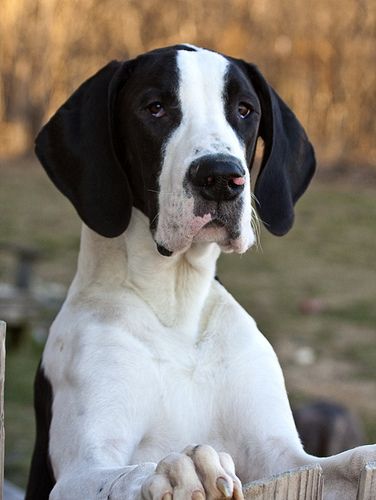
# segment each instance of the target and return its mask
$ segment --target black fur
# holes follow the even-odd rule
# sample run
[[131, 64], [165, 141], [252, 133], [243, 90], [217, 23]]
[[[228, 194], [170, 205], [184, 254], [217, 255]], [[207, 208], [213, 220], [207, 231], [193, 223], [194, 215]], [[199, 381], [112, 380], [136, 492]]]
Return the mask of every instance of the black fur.
[[291, 229], [294, 219], [294, 205], [306, 189], [314, 173], [316, 164], [314, 151], [303, 128], [293, 113], [266, 81], [256, 66], [240, 62], [243, 66], [255, 89], [261, 106], [261, 118], [259, 134], [264, 141], [264, 153], [259, 175], [257, 179], [254, 192], [257, 202], [256, 208], [263, 223], [269, 231], [278, 236], [284, 235]]
[[49, 381], [44, 374], [43, 368], [39, 365], [35, 379], [34, 390], [34, 405], [36, 417], [36, 440], [31, 465], [25, 500], [48, 500], [50, 492], [55, 484], [55, 480], [50, 461], [48, 449], [49, 447], [49, 432], [52, 416], [52, 404], [53, 398], [52, 387]]
[[[181, 114], [177, 101], [178, 77], [176, 63], [176, 50], [195, 50], [182, 45], [153, 51], [128, 62], [112, 61], [92, 77], [83, 83], [42, 129], [36, 140], [36, 154], [52, 180], [60, 191], [71, 200], [82, 220], [93, 230], [106, 237], [118, 236], [127, 228], [133, 205], [140, 209], [153, 221], [157, 212], [157, 180], [160, 168], [162, 146], [172, 129], [180, 124]], [[154, 100], [162, 100], [169, 109], [168, 119], [159, 120], [154, 125], [145, 107]]]
[[79, 88], [56, 113], [42, 130], [36, 139], [36, 154], [54, 183], [72, 202], [81, 218], [87, 225], [102, 235], [109, 237], [119, 235], [127, 226], [130, 218], [132, 203], [132, 194], [125, 170], [120, 164], [114, 151], [113, 138], [113, 101], [117, 94], [117, 90], [127, 75], [129, 64], [113, 61], [84, 83]]
[[[163, 149], [164, 143], [181, 122], [182, 115], [178, 99], [178, 84], [179, 78], [176, 62], [176, 47], [159, 50], [139, 56], [134, 62], [134, 68], [131, 76], [118, 96], [117, 105], [117, 119], [116, 144], [119, 157], [127, 169], [135, 207], [141, 210], [149, 218], [152, 231], [157, 221], [158, 208], [158, 178], [161, 170]], [[167, 115], [155, 120], [146, 107], [154, 101], [162, 102]]]

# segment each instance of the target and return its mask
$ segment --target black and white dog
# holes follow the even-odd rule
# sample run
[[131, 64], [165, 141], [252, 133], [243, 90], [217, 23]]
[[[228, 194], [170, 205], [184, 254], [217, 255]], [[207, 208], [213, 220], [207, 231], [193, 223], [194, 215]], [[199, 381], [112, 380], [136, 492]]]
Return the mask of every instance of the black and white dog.
[[275, 353], [252, 319], [214, 277], [216, 261], [221, 251], [243, 253], [255, 242], [255, 213], [251, 207], [250, 172], [259, 135], [265, 143], [262, 165], [254, 190], [259, 218], [273, 234], [283, 235], [293, 224], [293, 205], [308, 185], [315, 168], [314, 152], [301, 125], [254, 65], [187, 44], [152, 51], [128, 62], [111, 62], [81, 86], [55, 114], [37, 137], [36, 153], [55, 185], [71, 200], [84, 223], [77, 272], [62, 309], [51, 328], [36, 382], [37, 436], [27, 494], [28, 500], [61, 500], [138, 499], [159, 500], [243, 498], [241, 484], [304, 464], [321, 463], [326, 479], [327, 498], [355, 499], [358, 475], [364, 463], [376, 457], [376, 446], [361, 447], [323, 460], [306, 454], [301, 446], [287, 398], [283, 377]]

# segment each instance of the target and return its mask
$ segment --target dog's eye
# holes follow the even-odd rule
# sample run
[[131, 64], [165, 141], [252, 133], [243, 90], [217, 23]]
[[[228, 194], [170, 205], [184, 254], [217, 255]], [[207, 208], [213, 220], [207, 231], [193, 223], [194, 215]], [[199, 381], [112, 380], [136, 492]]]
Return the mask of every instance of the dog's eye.
[[238, 106], [238, 112], [241, 118], [243, 119], [249, 116], [253, 110], [253, 107], [249, 104], [245, 102], [240, 102]]
[[148, 105], [147, 108], [151, 114], [155, 117], [159, 118], [165, 115], [167, 113], [166, 112], [161, 102], [157, 101], [155, 101]]

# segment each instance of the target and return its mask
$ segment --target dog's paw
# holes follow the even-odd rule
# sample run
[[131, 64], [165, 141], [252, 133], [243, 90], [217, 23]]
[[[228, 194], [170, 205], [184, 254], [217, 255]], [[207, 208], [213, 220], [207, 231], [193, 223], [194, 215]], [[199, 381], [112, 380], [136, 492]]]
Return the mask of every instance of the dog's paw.
[[142, 485], [142, 499], [147, 500], [220, 500], [225, 499], [244, 500], [240, 479], [236, 478], [234, 463], [230, 455], [223, 452], [218, 453], [210, 446], [204, 445], [186, 447], [182, 453], [172, 453], [159, 462], [154, 473]]

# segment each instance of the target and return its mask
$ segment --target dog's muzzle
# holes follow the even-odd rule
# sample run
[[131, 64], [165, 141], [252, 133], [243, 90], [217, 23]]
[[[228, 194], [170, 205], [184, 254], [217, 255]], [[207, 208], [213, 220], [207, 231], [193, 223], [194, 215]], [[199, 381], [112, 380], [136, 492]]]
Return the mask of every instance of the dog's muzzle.
[[245, 179], [244, 180], [245, 173], [244, 169], [238, 159], [229, 155], [206, 155], [193, 161], [188, 171], [187, 176], [188, 183], [192, 186], [194, 192], [207, 201], [222, 202], [233, 201], [241, 194], [244, 189]]
[[181, 194], [175, 197], [169, 196], [162, 205], [164, 209], [160, 211], [155, 240], [159, 254], [167, 257], [178, 251], [189, 247], [190, 243], [211, 242], [217, 242], [223, 250], [243, 252], [249, 245], [252, 238], [245, 236], [244, 212], [245, 200], [248, 179], [245, 165], [236, 156], [222, 153], [212, 153], [193, 159], [186, 171]]

